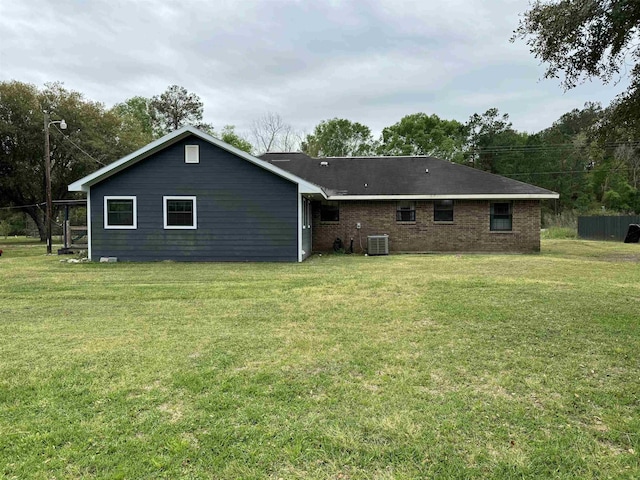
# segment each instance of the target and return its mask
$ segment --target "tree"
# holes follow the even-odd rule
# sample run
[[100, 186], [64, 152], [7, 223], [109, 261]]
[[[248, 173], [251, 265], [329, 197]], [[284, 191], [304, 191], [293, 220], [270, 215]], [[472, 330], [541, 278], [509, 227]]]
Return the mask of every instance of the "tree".
[[392, 126], [383, 129], [381, 143], [377, 151], [383, 155], [426, 155], [438, 157], [447, 160], [459, 162], [463, 161], [463, 150], [466, 134], [465, 126], [456, 120], [444, 120], [434, 114], [430, 116], [424, 113], [416, 113], [404, 117], [397, 123]]
[[251, 134], [255, 143], [255, 149], [258, 154], [274, 151], [294, 151], [298, 149], [300, 145], [300, 136], [291, 125], [285, 122], [279, 114], [271, 112], [267, 112], [252, 123]]
[[55, 124], [50, 127], [52, 197], [55, 199], [69, 198], [68, 184], [144, 145], [139, 137], [135, 142], [122, 131], [123, 121], [114, 111], [106, 111], [102, 104], [86, 100], [81, 93], [67, 90], [59, 83], [49, 84], [41, 91], [33, 85], [15, 81], [0, 82], [0, 205], [14, 206], [31, 217], [37, 225], [41, 239], [45, 239], [44, 212], [40, 205], [45, 201], [45, 192], [43, 111], [47, 111], [53, 120], [65, 119], [69, 130], [60, 130]]
[[246, 139], [235, 131], [235, 126], [231, 125], [225, 125], [222, 129], [220, 134], [218, 134], [213, 130], [209, 133], [213, 136], [216, 137], [229, 144], [241, 150], [251, 154], [253, 149], [252, 144]]
[[[474, 167], [494, 173], [497, 173], [495, 162], [498, 156], [508, 150], [508, 147], [515, 146], [513, 142], [506, 142], [507, 132], [513, 132], [512, 125], [507, 114], [500, 114], [497, 108], [492, 108], [481, 114], [474, 113], [469, 119], [466, 125], [468, 136], [468, 144], [470, 152], [470, 160]], [[510, 139], [513, 140], [512, 134]]]
[[202, 126], [203, 112], [203, 104], [198, 95], [189, 92], [183, 87], [177, 85], [173, 85], [168, 87], [166, 91], [160, 95], [152, 98], [149, 105], [152, 119], [154, 132], [156, 136], [161, 136], [170, 132], [176, 130], [185, 125], [193, 125], [200, 128]]
[[543, 171], [555, 172], [544, 176], [540, 185], [560, 193], [560, 201], [553, 203], [557, 213], [563, 209], [576, 207], [577, 203], [583, 204], [591, 202], [595, 199], [591, 171], [595, 163], [600, 164], [606, 153], [594, 140], [594, 133], [602, 117], [602, 107], [596, 103], [586, 103], [583, 109], [575, 109], [562, 115], [552, 126], [539, 133], [544, 147], [538, 154], [539, 162]]
[[628, 74], [631, 81], [629, 89], [619, 97], [619, 106], [626, 116], [637, 118], [640, 108], [640, 44], [637, 40], [640, 24], [640, 2], [632, 0], [608, 0], [604, 1], [588, 0], [536, 0], [523, 16], [512, 38], [525, 40], [534, 56], [547, 64], [545, 78], [561, 78], [564, 89], [570, 89], [589, 78], [599, 78], [606, 83]]
[[145, 144], [150, 142], [154, 139], [153, 125], [153, 121], [151, 109], [151, 100], [142, 96], [137, 96], [129, 99], [122, 103], [116, 105], [112, 108], [112, 112], [120, 118], [122, 122], [122, 127], [123, 134], [138, 136], [143, 139], [140, 143]]
[[334, 156], [338, 157], [351, 156], [364, 156], [372, 154], [374, 150], [374, 141], [370, 130], [367, 126], [344, 119], [335, 118], [330, 120], [325, 120], [316, 126], [313, 133], [307, 135], [301, 146], [302, 151], [308, 155], [315, 157], [325, 157]]

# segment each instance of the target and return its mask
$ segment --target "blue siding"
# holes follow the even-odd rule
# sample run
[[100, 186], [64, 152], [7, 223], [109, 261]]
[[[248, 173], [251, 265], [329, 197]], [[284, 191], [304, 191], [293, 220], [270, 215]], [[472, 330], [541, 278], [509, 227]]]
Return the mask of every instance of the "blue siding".
[[[187, 261], [298, 261], [297, 242], [298, 223], [297, 216], [297, 185], [196, 137], [192, 136], [173, 144], [115, 175], [91, 187], [92, 257], [95, 261], [104, 256], [114, 256], [124, 261], [166, 260]], [[182, 195], [197, 196], [197, 230], [165, 230], [163, 224], [163, 196], [177, 196]], [[137, 197], [137, 230], [104, 229], [104, 196], [133, 195]], [[184, 164], [184, 146], [188, 145], [200, 145], [200, 164]]]

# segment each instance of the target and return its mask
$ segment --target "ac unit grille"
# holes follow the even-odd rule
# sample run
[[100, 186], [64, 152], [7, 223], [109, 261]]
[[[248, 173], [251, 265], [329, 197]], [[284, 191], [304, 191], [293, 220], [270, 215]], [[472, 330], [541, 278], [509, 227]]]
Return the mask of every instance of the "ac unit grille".
[[388, 235], [374, 235], [372, 236], [368, 236], [367, 249], [369, 255], [389, 255], [388, 239]]

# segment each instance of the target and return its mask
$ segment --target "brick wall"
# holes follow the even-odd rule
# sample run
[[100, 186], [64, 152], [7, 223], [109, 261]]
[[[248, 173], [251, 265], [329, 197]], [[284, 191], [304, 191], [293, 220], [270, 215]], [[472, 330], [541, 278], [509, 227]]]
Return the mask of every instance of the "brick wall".
[[[490, 202], [482, 200], [456, 200], [454, 207], [454, 221], [447, 223], [434, 222], [433, 201], [416, 201], [416, 222], [396, 222], [396, 201], [340, 201], [339, 222], [320, 222], [320, 202], [313, 202], [313, 251], [331, 251], [335, 237], [340, 237], [347, 248], [352, 237], [354, 240], [354, 250], [358, 253], [366, 249], [368, 235], [388, 234], [390, 252], [510, 252], [515, 253], [538, 252], [540, 248], [540, 204], [538, 200], [513, 200], [512, 232], [490, 232]], [[359, 221], [361, 229], [357, 230], [356, 225]]]

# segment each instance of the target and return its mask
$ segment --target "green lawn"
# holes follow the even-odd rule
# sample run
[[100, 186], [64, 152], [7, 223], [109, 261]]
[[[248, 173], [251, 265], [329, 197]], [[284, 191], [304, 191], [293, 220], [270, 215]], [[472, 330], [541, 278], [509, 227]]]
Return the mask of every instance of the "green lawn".
[[640, 478], [640, 245], [545, 239], [541, 255], [409, 255], [382, 257], [334, 255], [314, 257], [302, 264], [85, 264], [61, 263], [58, 256], [44, 256], [44, 245], [5, 245], [0, 237], [0, 413], [0, 474], [7, 478], [323, 478]]

